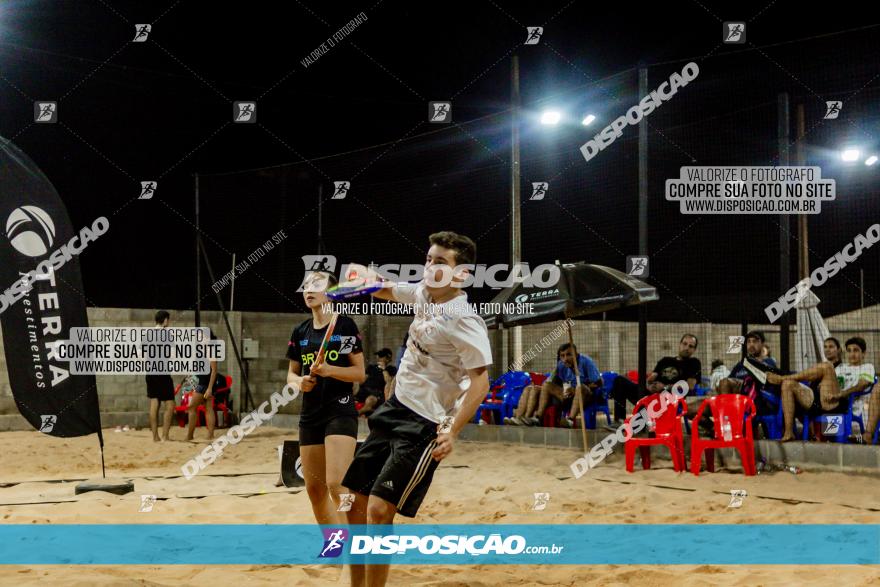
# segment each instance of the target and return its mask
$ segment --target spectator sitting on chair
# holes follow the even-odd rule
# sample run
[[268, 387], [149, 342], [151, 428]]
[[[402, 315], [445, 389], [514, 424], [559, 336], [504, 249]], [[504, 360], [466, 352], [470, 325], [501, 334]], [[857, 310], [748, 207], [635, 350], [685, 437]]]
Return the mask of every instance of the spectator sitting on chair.
[[[794, 420], [796, 405], [799, 405], [812, 416], [818, 416], [824, 413], [841, 413], [848, 408], [848, 403], [844, 401], [850, 394], [862, 391], [873, 384], [875, 370], [872, 364], [863, 362], [866, 343], [862, 337], [853, 337], [846, 341], [847, 364], [840, 365], [836, 371], [831, 362], [823, 362], [798, 373], [783, 376], [771, 371], [766, 372], [767, 384], [781, 384], [784, 421], [784, 434], [780, 440], [784, 442], [794, 440]], [[801, 381], [809, 382], [811, 386], [803, 385]]]
[[548, 403], [552, 401], [554, 405], [564, 413], [570, 414], [562, 422], [565, 427], [577, 427], [577, 418], [582, 415], [583, 407], [593, 400], [595, 390], [602, 385], [601, 376], [596, 366], [590, 357], [584, 354], [577, 354], [577, 367], [580, 374], [581, 387], [579, 394], [576, 385], [577, 381], [574, 369], [577, 347], [568, 342], [559, 347], [558, 354], [559, 360], [552, 376], [546, 380], [542, 386], [536, 419], [540, 422]]
[[389, 348], [382, 348], [376, 354], [378, 363], [368, 365], [366, 369], [366, 381], [360, 385], [355, 397], [356, 401], [363, 404], [358, 413], [359, 415], [368, 416], [388, 399], [392, 380], [398, 370], [391, 364], [392, 352]]
[[711, 363], [712, 369], [710, 376], [710, 388], [712, 392], [717, 392], [720, 381], [729, 377], [731, 371], [724, 364], [722, 360], [716, 359]]
[[525, 387], [513, 412], [512, 417], [504, 417], [504, 424], [509, 425], [536, 425], [540, 422], [534, 415], [537, 409], [541, 388], [533, 384]]
[[[855, 391], [861, 391], [873, 387], [875, 376], [875, 369], [873, 364], [863, 362], [866, 349], [866, 341], [860, 337], [854, 337], [847, 340], [845, 345], [847, 362], [836, 365], [835, 370], [840, 387], [844, 390], [848, 390], [858, 387]], [[871, 412], [871, 397], [874, 393], [855, 398], [852, 410], [854, 416], [861, 416], [863, 422], [868, 423], [872, 415], [876, 413], [876, 409]], [[871, 437], [864, 440], [870, 444]]]
[[[535, 416], [538, 406], [543, 386], [531, 384], [524, 388], [517, 405], [513, 413], [513, 417], [504, 418], [504, 424], [509, 425], [523, 425], [534, 426], [540, 424], [540, 420]], [[557, 365], [560, 360], [560, 352], [557, 350]], [[555, 369], [551, 377], [555, 376]]]
[[692, 334], [684, 334], [680, 340], [678, 356], [668, 356], [661, 358], [647, 378], [647, 391], [640, 390], [637, 384], [630, 381], [624, 377], [617, 377], [612, 385], [611, 393], [614, 399], [614, 419], [619, 423], [628, 415], [626, 403], [628, 399], [634, 406], [642, 398], [654, 393], [659, 393], [680, 380], [686, 380], [690, 392], [694, 389], [697, 383], [701, 381], [701, 362], [693, 356], [698, 345], [698, 338]]
[[[777, 365], [774, 359], [765, 354], [765, 337], [762, 331], [751, 331], [745, 336], [746, 349], [748, 357], [776, 370]], [[744, 365], [744, 361], [740, 360], [732, 369], [728, 378], [721, 380], [718, 386], [718, 394], [729, 394], [734, 393], [738, 394], [742, 392], [744, 380], [749, 375], [749, 371]]]
[[[740, 360], [732, 369], [730, 375], [718, 383], [717, 394], [740, 394], [752, 396], [758, 415], [768, 414], [773, 410], [760, 393], [762, 385], [754, 379], [744, 364], [744, 360]], [[765, 344], [764, 332], [755, 330], [747, 333], [745, 339], [747, 357], [758, 364], [771, 369], [777, 369], [777, 364], [770, 354], [769, 348]], [[711, 434], [711, 427], [710, 414], [706, 412], [700, 425], [706, 430], [707, 434]], [[700, 405], [688, 401], [689, 414], [693, 415]], [[779, 395], [779, 390], [767, 390]]]
[[536, 425], [540, 423], [537, 417], [533, 416], [536, 412], [542, 388], [533, 384], [525, 387], [513, 412], [513, 416], [504, 418], [504, 424], [511, 425]]

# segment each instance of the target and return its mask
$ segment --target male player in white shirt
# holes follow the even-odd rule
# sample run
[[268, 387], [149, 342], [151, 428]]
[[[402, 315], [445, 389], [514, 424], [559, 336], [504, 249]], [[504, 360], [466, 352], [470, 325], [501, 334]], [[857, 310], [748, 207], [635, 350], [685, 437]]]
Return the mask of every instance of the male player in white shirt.
[[[356, 497], [348, 516], [349, 524], [392, 524], [396, 513], [413, 518], [427, 492], [438, 463], [452, 452], [457, 435], [474, 414], [489, 390], [487, 366], [493, 363], [485, 321], [467, 304], [467, 296], [460, 286], [475, 261], [476, 246], [470, 238], [447, 231], [430, 234], [424, 280], [417, 284], [387, 283], [373, 296], [414, 306], [415, 316], [409, 330], [409, 339], [396, 378], [395, 394], [369, 417], [370, 434], [358, 450], [342, 482]], [[389, 569], [387, 565], [351, 565], [352, 587], [385, 585]], [[368, 282], [380, 279], [374, 271], [366, 270], [364, 277]], [[470, 382], [463, 391], [465, 379]]]

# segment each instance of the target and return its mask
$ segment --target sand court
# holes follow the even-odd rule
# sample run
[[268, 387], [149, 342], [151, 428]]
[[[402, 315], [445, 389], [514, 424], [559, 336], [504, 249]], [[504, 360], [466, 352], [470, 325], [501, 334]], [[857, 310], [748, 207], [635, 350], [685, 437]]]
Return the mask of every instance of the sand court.
[[[626, 474], [619, 457], [575, 480], [567, 466], [577, 455], [574, 450], [495, 443], [458, 442], [454, 455], [440, 466], [418, 519], [418, 523], [469, 524], [880, 524], [880, 497], [875, 476], [806, 471], [798, 476], [782, 471], [745, 478], [737, 469], [695, 476], [673, 472], [669, 461], [655, 461], [652, 470]], [[136, 491], [121, 497], [102, 492], [74, 495], [74, 483], [52, 480], [88, 478], [100, 468], [93, 438], [55, 439], [33, 432], [0, 433], [0, 468], [2, 475], [0, 516], [6, 524], [306, 524], [314, 522], [304, 489], [275, 487], [278, 467], [277, 445], [296, 436], [278, 428], [260, 428], [243, 443], [228, 448], [221, 459], [188, 482], [180, 472], [180, 466], [204, 445], [184, 442], [152, 443], [147, 430], [105, 434], [108, 476], [131, 478]], [[390, 585], [618, 585], [637, 584], [666, 585], [766, 585], [823, 584], [840, 581], [853, 585], [880, 584], [880, 567], [853, 565], [829, 566], [755, 565], [547, 565], [531, 566], [483, 565], [395, 566]], [[239, 584], [338, 585], [340, 567], [318, 564], [302, 566], [270, 565], [195, 566], [191, 565], [0, 566], [0, 584], [33, 585], [49, 580], [61, 585], [225, 585], [233, 575]], [[741, 508], [728, 508], [732, 488], [748, 491]], [[142, 494], [158, 496], [151, 512], [139, 512]], [[545, 510], [534, 511], [534, 493], [550, 493]], [[235, 543], [209, 547], [234, 550]], [[601, 533], [588, 538], [600, 542]]]

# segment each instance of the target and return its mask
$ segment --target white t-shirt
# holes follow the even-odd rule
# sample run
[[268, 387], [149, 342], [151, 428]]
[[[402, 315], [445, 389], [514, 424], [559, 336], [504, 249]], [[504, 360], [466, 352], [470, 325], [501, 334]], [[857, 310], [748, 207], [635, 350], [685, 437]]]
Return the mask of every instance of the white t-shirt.
[[710, 388], [714, 391], [718, 391], [718, 387], [723, 379], [728, 378], [731, 372], [730, 369], [723, 365], [721, 365], [712, 370], [710, 378]]
[[464, 293], [443, 304], [433, 304], [423, 283], [416, 284], [398, 283], [391, 290], [396, 301], [415, 306], [415, 315], [409, 330], [409, 339], [396, 376], [395, 398], [420, 415], [439, 424], [444, 417], [453, 413], [457, 401], [464, 393], [463, 383], [467, 376], [466, 370], [492, 365], [492, 356], [485, 322], [467, 303], [467, 297]]
[[[835, 368], [841, 390], [845, 390], [853, 387], [861, 381], [866, 381], [872, 385], [875, 377], [875, 369], [872, 363], [864, 363], [860, 365], [854, 365], [842, 363]], [[866, 410], [870, 394], [856, 397], [853, 403], [853, 414], [867, 416]]]

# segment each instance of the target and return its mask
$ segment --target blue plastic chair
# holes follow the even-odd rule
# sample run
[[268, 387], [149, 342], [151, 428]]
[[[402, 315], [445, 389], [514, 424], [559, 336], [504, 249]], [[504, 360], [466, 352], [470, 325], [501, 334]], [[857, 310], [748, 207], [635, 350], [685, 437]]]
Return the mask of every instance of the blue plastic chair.
[[[532, 382], [528, 373], [516, 371], [511, 371], [504, 374], [490, 384], [490, 391], [485, 400], [477, 410], [473, 422], [479, 423], [483, 410], [497, 411], [497, 419], [501, 424], [509, 408], [511, 415], [513, 409], [510, 405], [512, 401], [518, 402], [524, 388]], [[513, 403], [513, 408], [517, 404]]]
[[[853, 398], [853, 404], [855, 399], [862, 396], [870, 394], [877, 385], [879, 377], [875, 376], [874, 384], [870, 387], [863, 391], [856, 394], [853, 394], [849, 397]], [[853, 414], [852, 421], [859, 424], [862, 435], [866, 435], [865, 424], [861, 414], [857, 415]], [[851, 412], [852, 407], [850, 407]]]
[[[772, 440], [777, 440], [783, 437], [784, 430], [784, 414], [782, 405], [781, 396], [760, 388], [759, 393], [764, 402], [770, 406], [773, 413], [758, 415], [754, 418], [754, 423], [763, 424], [766, 431], [767, 439]], [[807, 422], [807, 415], [805, 411], [798, 406], [795, 415], [795, 425], [799, 419], [802, 423], [802, 439], [806, 442], [809, 438], [809, 426]]]
[[834, 434], [826, 434], [823, 432], [824, 437], [837, 442], [849, 443], [849, 438], [853, 432], [853, 422], [858, 422], [863, 436], [865, 433], [865, 427], [861, 415], [857, 416], [853, 415], [853, 405], [855, 398], [870, 393], [877, 382], [877, 377], [875, 377], [875, 381], [873, 385], [862, 392], [851, 394], [847, 397], [848, 403], [848, 407], [845, 413], [835, 413], [823, 414], [814, 418], [807, 417], [805, 424], [804, 440], [808, 439], [808, 431], [811, 423], [818, 423], [822, 424], [823, 431], [832, 427], [837, 432]]
[[596, 429], [597, 425], [596, 420], [597, 413], [601, 412], [605, 414], [607, 423], [611, 422], [610, 411], [608, 407], [608, 403], [613, 382], [618, 375], [616, 372], [607, 371], [601, 373], [603, 384], [602, 388], [597, 388], [596, 392], [599, 397], [594, 397], [592, 401], [589, 405], [584, 406], [583, 412], [584, 424], [587, 429]]

